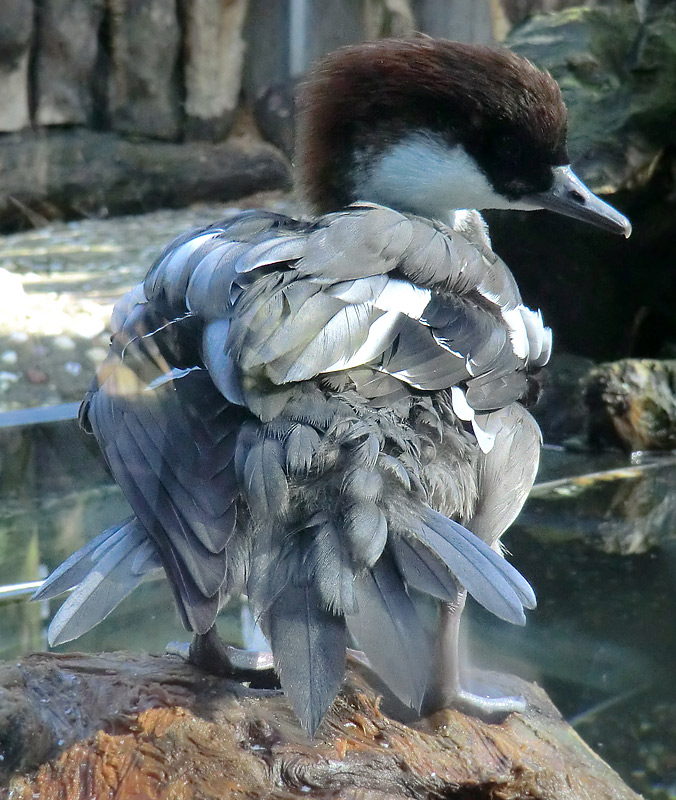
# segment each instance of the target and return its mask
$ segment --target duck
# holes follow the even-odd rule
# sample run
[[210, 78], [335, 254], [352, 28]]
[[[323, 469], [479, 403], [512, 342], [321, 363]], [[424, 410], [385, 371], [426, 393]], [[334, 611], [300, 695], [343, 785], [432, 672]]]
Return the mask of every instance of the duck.
[[[80, 407], [80, 423], [94, 437], [133, 514], [99, 535], [55, 569], [34, 597], [43, 601], [71, 591], [48, 628], [50, 646], [73, 640], [101, 621], [141, 582], [159, 574], [168, 580], [184, 627], [194, 635], [186, 657], [209, 672], [248, 681], [271, 660], [239, 651], [219, 638], [215, 619], [227, 601], [244, 594], [270, 646], [274, 671], [304, 730], [312, 737], [341, 689], [349, 645], [357, 646], [387, 691], [418, 715], [449, 707], [490, 719], [525, 709], [524, 698], [466, 688], [460, 664], [459, 627], [468, 594], [501, 620], [522, 626], [537, 600], [529, 583], [505, 558], [499, 541], [524, 504], [537, 470], [542, 436], [528, 408], [537, 394], [538, 375], [550, 358], [552, 336], [540, 313], [524, 305], [513, 275], [492, 248], [482, 209], [550, 210], [628, 237], [632, 228], [626, 217], [592, 193], [573, 171], [566, 149], [567, 115], [559, 87], [550, 75], [509, 50], [419, 36], [350, 45], [324, 58], [308, 75], [298, 101], [297, 184], [309, 214], [294, 216], [258, 209], [242, 211], [174, 239], [158, 257], [143, 280], [113, 307], [111, 347]], [[427, 597], [438, 611], [433, 626], [424, 622], [419, 603]]]

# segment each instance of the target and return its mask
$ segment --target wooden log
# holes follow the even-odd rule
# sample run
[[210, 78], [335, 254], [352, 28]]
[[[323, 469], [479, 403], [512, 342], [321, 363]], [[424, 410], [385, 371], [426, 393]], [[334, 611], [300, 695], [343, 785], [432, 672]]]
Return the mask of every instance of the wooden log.
[[636, 359], [630, 358], [598, 365], [585, 376], [582, 386], [589, 416], [587, 433], [590, 444], [595, 447], [619, 447], [630, 452], [648, 450], [672, 451], [676, 446], [676, 359]]
[[182, 207], [194, 202], [222, 202], [260, 191], [290, 187], [289, 167], [281, 154], [272, 147], [250, 137], [230, 137], [227, 141], [214, 144], [203, 142], [188, 142], [181, 144], [126, 139], [113, 133], [74, 129], [46, 136], [40, 135], [0, 138], [0, 171], [4, 178], [0, 190], [0, 229], [8, 230], [20, 228], [30, 214], [40, 214], [48, 219], [128, 213], [142, 213], [158, 208]]
[[185, 18], [185, 133], [187, 138], [202, 139], [217, 141], [226, 137], [232, 125], [239, 100], [245, 44], [242, 33], [248, 0], [191, 0], [182, 4]]
[[0, 786], [8, 787], [12, 800], [116, 796], [117, 800], [148, 798], [285, 798], [335, 795], [342, 798], [457, 797], [546, 800], [628, 800], [639, 797], [569, 728], [540, 688], [512, 678], [510, 687], [525, 694], [530, 706], [524, 715], [511, 714], [502, 723], [487, 723], [450, 709], [406, 725], [388, 716], [364, 669], [351, 661], [343, 690], [312, 742], [306, 738], [280, 691], [250, 689], [228, 680], [209, 676], [175, 657], [124, 653], [55, 655], [42, 653], [26, 657], [21, 663], [0, 665]]
[[33, 35], [33, 27], [34, 7], [33, 0], [4, 0], [0, 9], [0, 132], [9, 132], [18, 131], [30, 125], [29, 90], [30, 51]]

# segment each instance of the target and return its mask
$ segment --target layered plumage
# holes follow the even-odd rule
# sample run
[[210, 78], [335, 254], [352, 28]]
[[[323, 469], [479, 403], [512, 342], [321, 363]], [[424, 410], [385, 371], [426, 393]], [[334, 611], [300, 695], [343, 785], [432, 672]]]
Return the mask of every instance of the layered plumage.
[[[37, 595], [45, 599], [76, 587], [49, 627], [52, 645], [78, 636], [105, 616], [140, 582], [161, 567], [169, 580], [184, 624], [197, 635], [193, 656], [209, 652], [219, 673], [236, 673], [228, 655], [213, 645], [215, 616], [229, 597], [244, 592], [269, 641], [283, 688], [306, 730], [313, 733], [341, 686], [347, 644], [352, 638], [393, 693], [416, 710], [457, 702], [477, 712], [503, 713], [523, 706], [513, 698], [482, 698], [461, 690], [457, 655], [457, 629], [466, 591], [501, 619], [521, 625], [536, 601], [528, 582], [500, 555], [498, 539], [520, 510], [536, 473], [540, 432], [522, 403], [533, 394], [532, 377], [548, 360], [552, 336], [539, 315], [523, 305], [513, 277], [491, 248], [482, 219], [476, 212], [450, 212], [472, 203], [479, 207], [553, 208], [627, 235], [629, 221], [597, 199], [565, 165], [565, 110], [554, 80], [520, 58], [477, 46], [418, 39], [358, 45], [328, 58], [305, 91], [299, 150], [305, 194], [325, 215], [301, 220], [265, 211], [247, 211], [176, 239], [160, 256], [143, 282], [115, 305], [111, 349], [81, 407], [81, 422], [96, 438], [135, 515], [105, 533], [58, 568]], [[417, 617], [415, 591], [437, 598], [441, 611], [436, 641]]]
[[458, 582], [490, 610], [511, 622], [524, 622], [523, 609], [535, 603], [529, 586], [508, 563], [468, 530], [439, 512], [467, 521], [477, 505], [477, 472], [496, 435], [494, 408], [510, 405], [528, 393], [528, 370], [539, 367], [549, 355], [549, 332], [522, 303], [510, 273], [497, 257], [448, 227], [367, 203], [309, 222], [256, 210], [180, 238], [166, 249], [144, 281], [115, 306], [112, 349], [82, 407], [82, 423], [94, 432], [137, 517], [108, 532], [63, 565], [40, 592], [44, 598], [107, 574], [110, 585], [104, 599], [80, 587], [51, 623], [52, 644], [77, 636], [108, 613], [151, 569], [164, 566], [186, 627], [201, 634], [209, 630], [226, 598], [245, 590], [270, 640], [283, 685], [302, 720], [313, 731], [340, 686], [348, 630], [401, 700], [419, 708], [427, 680], [430, 645], [408, 593], [409, 586], [446, 601], [455, 597]]

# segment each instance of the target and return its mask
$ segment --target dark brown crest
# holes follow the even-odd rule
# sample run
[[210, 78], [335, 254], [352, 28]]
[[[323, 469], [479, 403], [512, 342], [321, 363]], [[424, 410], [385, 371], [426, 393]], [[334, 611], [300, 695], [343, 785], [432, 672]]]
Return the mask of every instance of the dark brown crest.
[[334, 210], [354, 200], [355, 155], [373, 157], [411, 131], [428, 130], [444, 138], [450, 145], [460, 143], [476, 159], [498, 192], [515, 199], [529, 191], [547, 190], [553, 165], [568, 163], [565, 147], [567, 113], [558, 85], [548, 73], [539, 70], [527, 60], [507, 50], [422, 37], [406, 39], [384, 39], [338, 50], [318, 64], [302, 88], [299, 100], [298, 166], [299, 182], [308, 200], [317, 211]]

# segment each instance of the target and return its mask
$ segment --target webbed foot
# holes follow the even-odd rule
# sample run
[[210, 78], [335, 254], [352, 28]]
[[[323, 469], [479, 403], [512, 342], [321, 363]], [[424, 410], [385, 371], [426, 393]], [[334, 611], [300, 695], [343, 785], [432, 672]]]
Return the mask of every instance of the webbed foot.
[[455, 708], [469, 715], [491, 722], [498, 721], [512, 713], [524, 713], [528, 704], [523, 696], [495, 696], [479, 694], [457, 687], [446, 692], [437, 690], [433, 693], [428, 693], [422, 710], [428, 714], [444, 708]]
[[261, 688], [274, 689], [279, 688], [279, 681], [275, 671], [271, 652], [245, 650], [225, 644], [221, 639], [214, 626], [204, 634], [196, 634], [191, 642], [170, 642], [166, 648], [166, 652], [180, 657], [210, 674], [249, 684], [251, 688]]

